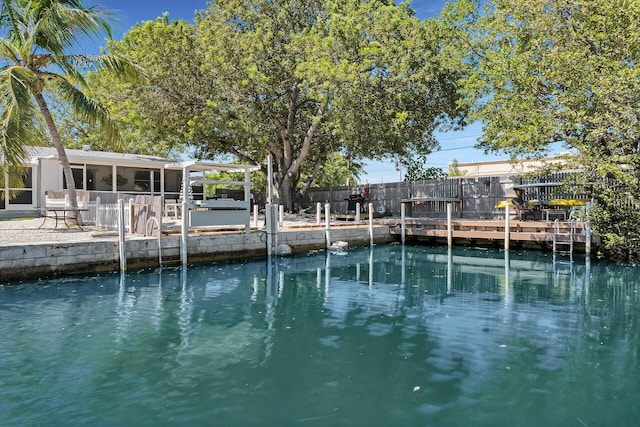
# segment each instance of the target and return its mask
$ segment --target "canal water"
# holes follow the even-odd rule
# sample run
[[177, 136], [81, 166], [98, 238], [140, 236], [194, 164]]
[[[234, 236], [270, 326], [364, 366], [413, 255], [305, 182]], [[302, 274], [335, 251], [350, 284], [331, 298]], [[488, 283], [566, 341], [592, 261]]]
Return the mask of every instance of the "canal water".
[[576, 256], [572, 259], [547, 253], [388, 245], [327, 254], [320, 252], [268, 261], [263, 259], [93, 277], [58, 279], [0, 286], [0, 426], [593, 426], [637, 426], [640, 419], [640, 269]]

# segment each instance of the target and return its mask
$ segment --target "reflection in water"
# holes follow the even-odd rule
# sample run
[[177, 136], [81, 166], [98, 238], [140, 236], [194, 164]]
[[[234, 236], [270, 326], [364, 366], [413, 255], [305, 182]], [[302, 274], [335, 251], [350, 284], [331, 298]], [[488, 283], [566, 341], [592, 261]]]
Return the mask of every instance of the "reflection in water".
[[470, 425], [541, 425], [633, 425], [640, 414], [640, 360], [640, 286], [635, 268], [546, 254], [390, 245], [351, 250], [344, 257], [322, 252], [303, 256], [173, 269], [98, 278], [53, 280], [32, 285], [0, 287], [0, 363], [3, 374], [0, 390], [0, 425], [210, 425], [213, 419], [216, 425]]

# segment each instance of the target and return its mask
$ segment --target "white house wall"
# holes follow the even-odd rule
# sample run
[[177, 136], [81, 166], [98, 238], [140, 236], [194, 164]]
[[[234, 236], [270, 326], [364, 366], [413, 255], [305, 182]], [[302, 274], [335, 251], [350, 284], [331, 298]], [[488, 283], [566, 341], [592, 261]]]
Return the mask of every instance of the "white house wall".
[[62, 178], [62, 169], [60, 168], [58, 159], [41, 159], [40, 168], [41, 168], [40, 175], [40, 185], [41, 187], [38, 192], [39, 193], [40, 201], [39, 206], [44, 206], [44, 196], [46, 191], [63, 191]]

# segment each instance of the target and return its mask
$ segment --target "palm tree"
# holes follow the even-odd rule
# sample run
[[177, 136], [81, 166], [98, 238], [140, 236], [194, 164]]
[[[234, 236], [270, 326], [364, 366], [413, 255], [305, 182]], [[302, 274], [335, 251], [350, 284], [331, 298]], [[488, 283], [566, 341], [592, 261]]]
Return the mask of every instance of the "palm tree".
[[47, 96], [54, 95], [69, 105], [72, 111], [87, 122], [98, 122], [109, 140], [114, 143], [119, 141], [119, 134], [106, 108], [84, 94], [83, 90], [88, 87], [82, 72], [102, 68], [108, 68], [125, 77], [134, 76], [136, 71], [130, 63], [122, 58], [106, 53], [95, 55], [81, 55], [68, 53], [83, 37], [97, 36], [103, 33], [111, 37], [109, 22], [111, 14], [97, 7], [85, 8], [80, 0], [0, 0], [0, 123], [0, 150], [4, 154], [5, 168], [17, 170], [23, 163], [27, 146], [36, 144], [41, 134], [38, 130], [42, 118], [61, 162], [72, 207], [77, 208], [76, 189], [69, 161], [47, 102]]

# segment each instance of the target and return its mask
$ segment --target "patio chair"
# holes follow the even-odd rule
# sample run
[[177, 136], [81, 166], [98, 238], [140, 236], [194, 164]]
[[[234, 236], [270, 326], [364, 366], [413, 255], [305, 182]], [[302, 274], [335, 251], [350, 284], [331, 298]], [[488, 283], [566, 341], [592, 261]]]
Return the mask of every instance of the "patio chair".
[[513, 206], [516, 213], [516, 218], [521, 221], [523, 221], [530, 217], [530, 219], [535, 219], [535, 210], [532, 208], [525, 205], [524, 201], [521, 198], [517, 197], [511, 200]]
[[182, 207], [179, 199], [165, 199], [164, 206], [164, 216], [167, 218], [172, 217], [175, 219], [179, 219], [181, 216], [181, 209]]

